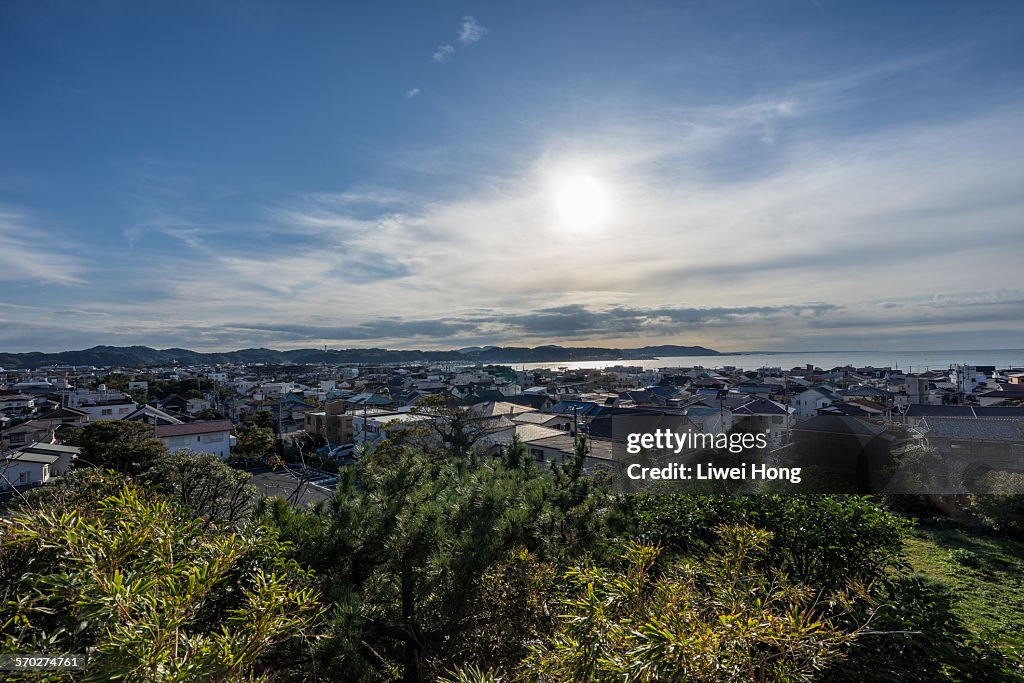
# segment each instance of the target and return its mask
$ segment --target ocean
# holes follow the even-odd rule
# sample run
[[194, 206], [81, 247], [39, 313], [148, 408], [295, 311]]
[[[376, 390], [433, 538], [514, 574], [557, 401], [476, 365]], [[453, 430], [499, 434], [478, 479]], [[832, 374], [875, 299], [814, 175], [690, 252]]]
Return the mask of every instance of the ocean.
[[746, 353], [707, 356], [664, 357], [648, 360], [588, 361], [514, 364], [516, 368], [534, 369], [545, 368], [594, 369], [617, 365], [638, 366], [648, 369], [701, 366], [709, 369], [730, 366], [752, 371], [764, 367], [780, 367], [786, 370], [811, 364], [825, 370], [844, 365], [898, 368], [908, 372], [921, 372], [929, 370], [945, 370], [955, 365], [993, 365], [999, 368], [1024, 368], [1024, 349], [991, 349], [987, 350], [904, 351], [796, 352]]

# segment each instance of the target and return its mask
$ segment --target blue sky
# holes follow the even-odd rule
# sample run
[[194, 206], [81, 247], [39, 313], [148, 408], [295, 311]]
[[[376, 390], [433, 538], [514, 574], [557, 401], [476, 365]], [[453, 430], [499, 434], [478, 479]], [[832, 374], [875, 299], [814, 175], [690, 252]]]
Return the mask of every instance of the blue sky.
[[[7, 2], [0, 10], [0, 351], [58, 350], [104, 343], [219, 349], [246, 347], [365, 346], [444, 348], [478, 344], [702, 344], [724, 350], [1024, 348], [1024, 291], [1020, 276], [1024, 207], [1024, 4], [818, 2], [363, 3]], [[600, 216], [577, 226], [559, 202], [580, 177], [597, 189], [568, 212], [600, 204]]]

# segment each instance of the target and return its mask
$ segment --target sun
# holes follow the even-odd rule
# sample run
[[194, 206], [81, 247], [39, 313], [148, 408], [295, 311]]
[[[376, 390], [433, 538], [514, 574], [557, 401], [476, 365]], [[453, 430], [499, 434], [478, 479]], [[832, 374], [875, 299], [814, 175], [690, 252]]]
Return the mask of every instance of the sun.
[[609, 209], [608, 191], [604, 184], [589, 174], [577, 174], [568, 177], [561, 182], [554, 197], [555, 207], [561, 223], [565, 227], [578, 231], [594, 230], [601, 227], [607, 220]]

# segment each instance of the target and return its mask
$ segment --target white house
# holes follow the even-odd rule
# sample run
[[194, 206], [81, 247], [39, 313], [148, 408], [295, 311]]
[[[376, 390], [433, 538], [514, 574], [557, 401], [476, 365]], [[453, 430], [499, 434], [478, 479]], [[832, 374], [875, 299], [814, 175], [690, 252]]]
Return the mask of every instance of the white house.
[[50, 456], [55, 456], [56, 460], [50, 465], [50, 476], [63, 476], [73, 468], [76, 460], [81, 454], [81, 448], [67, 445], [38, 442], [19, 450], [23, 454]]
[[59, 456], [33, 453], [27, 453], [18, 451], [4, 458], [0, 465], [0, 471], [3, 475], [0, 479], [0, 490], [7, 490], [13, 487], [19, 488], [43, 484], [49, 480], [51, 475], [51, 468], [58, 460]]
[[186, 410], [191, 416], [210, 408], [212, 403], [208, 400], [199, 398], [192, 398], [187, 400], [187, 406]]
[[840, 400], [828, 387], [821, 386], [817, 386], [800, 393], [795, 396], [792, 404], [796, 411], [797, 417], [812, 417], [817, 415], [818, 409], [828, 406]]
[[211, 453], [226, 461], [230, 456], [230, 449], [234, 438], [230, 434], [232, 424], [230, 420], [215, 420], [181, 424], [156, 425], [154, 429], [156, 438], [160, 439], [171, 453], [187, 448], [202, 453]]
[[77, 409], [86, 411], [89, 415], [89, 421], [93, 422], [107, 420], [117, 420], [125, 418], [137, 409], [137, 404], [129, 398], [124, 398], [90, 403], [81, 403]]
[[15, 414], [21, 414], [31, 412], [35, 406], [35, 398], [29, 395], [13, 392], [0, 395], [0, 413]]

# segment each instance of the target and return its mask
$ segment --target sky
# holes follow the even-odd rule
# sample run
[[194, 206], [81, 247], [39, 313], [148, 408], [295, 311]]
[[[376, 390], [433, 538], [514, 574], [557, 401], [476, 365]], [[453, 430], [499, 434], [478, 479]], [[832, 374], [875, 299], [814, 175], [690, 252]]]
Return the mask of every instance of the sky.
[[58, 351], [106, 344], [209, 349], [318, 347], [456, 348], [474, 345], [704, 345], [720, 351], [1024, 348], [1024, 4], [1017, 2], [704, 1], [584, 2], [64, 2], [0, 2], [0, 351]]

